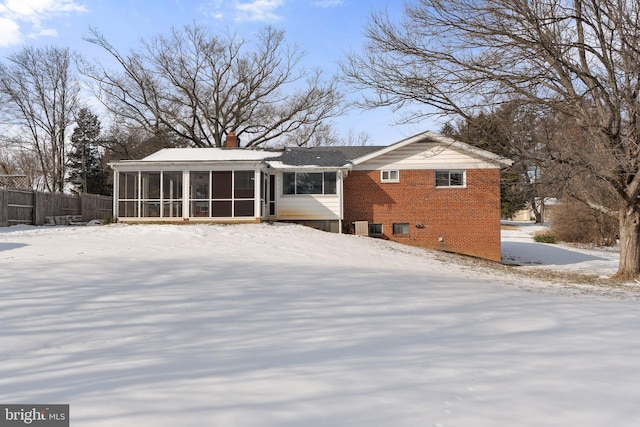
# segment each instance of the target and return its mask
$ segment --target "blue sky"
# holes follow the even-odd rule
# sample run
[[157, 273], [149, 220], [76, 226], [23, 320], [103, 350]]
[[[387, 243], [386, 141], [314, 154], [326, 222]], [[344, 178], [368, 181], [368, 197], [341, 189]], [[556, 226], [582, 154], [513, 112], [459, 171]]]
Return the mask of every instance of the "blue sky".
[[[371, 11], [386, 9], [393, 15], [400, 16], [402, 1], [396, 0], [142, 0], [0, 0], [0, 56], [4, 57], [28, 44], [35, 46], [52, 45], [71, 48], [90, 58], [100, 59], [105, 53], [81, 39], [90, 26], [98, 28], [114, 46], [123, 51], [137, 46], [140, 39], [167, 32], [172, 26], [179, 27], [195, 23], [207, 25], [215, 32], [235, 31], [249, 40], [255, 31], [267, 25], [286, 31], [288, 42], [298, 44], [306, 53], [305, 66], [322, 68], [328, 76], [337, 72], [337, 63], [347, 50], [358, 50], [363, 44], [363, 28]], [[439, 125], [432, 122], [418, 125], [392, 126], [400, 117], [389, 110], [365, 112], [357, 110], [334, 121], [341, 134], [351, 130], [355, 133], [368, 132], [372, 144], [386, 145], [425, 130], [438, 130]]]

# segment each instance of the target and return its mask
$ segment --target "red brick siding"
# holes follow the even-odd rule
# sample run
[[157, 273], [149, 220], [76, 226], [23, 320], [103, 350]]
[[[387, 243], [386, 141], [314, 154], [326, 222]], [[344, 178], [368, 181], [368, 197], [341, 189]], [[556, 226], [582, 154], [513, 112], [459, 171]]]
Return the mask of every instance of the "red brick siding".
[[[466, 171], [466, 188], [435, 188], [435, 170], [400, 170], [400, 183], [380, 183], [380, 170], [368, 171], [352, 171], [344, 182], [344, 223], [348, 226], [359, 220], [383, 224], [383, 237], [402, 243], [434, 249], [455, 252], [497, 261], [500, 261], [500, 196], [499, 185], [500, 173], [499, 169], [471, 169]], [[393, 223], [408, 223], [411, 231], [407, 236], [393, 235]]]

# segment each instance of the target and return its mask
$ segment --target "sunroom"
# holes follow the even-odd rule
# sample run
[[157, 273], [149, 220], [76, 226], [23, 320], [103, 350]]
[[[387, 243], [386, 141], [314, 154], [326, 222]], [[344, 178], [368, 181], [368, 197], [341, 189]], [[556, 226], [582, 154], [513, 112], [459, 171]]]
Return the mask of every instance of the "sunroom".
[[162, 150], [139, 161], [122, 161], [110, 163], [114, 171], [114, 215], [120, 222], [155, 222], [198, 221], [242, 222], [257, 222], [266, 217], [266, 194], [268, 182], [265, 165], [262, 160], [267, 157], [272, 157], [277, 153], [242, 150], [211, 149], [176, 149]]

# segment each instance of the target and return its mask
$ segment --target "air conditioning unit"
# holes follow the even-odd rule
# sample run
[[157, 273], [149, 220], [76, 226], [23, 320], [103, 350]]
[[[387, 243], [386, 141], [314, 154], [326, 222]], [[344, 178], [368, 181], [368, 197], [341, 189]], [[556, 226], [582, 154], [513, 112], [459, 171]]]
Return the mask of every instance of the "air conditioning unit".
[[368, 221], [355, 221], [354, 223], [355, 235], [364, 236], [368, 236], [369, 234], [368, 225]]

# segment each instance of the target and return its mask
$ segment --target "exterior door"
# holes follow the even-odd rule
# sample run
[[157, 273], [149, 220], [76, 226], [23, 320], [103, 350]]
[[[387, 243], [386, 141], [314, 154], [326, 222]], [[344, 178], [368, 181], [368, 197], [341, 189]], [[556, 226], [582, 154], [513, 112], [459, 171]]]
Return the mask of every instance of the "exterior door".
[[272, 174], [269, 177], [269, 182], [267, 195], [268, 215], [270, 217], [276, 217], [276, 176]]

